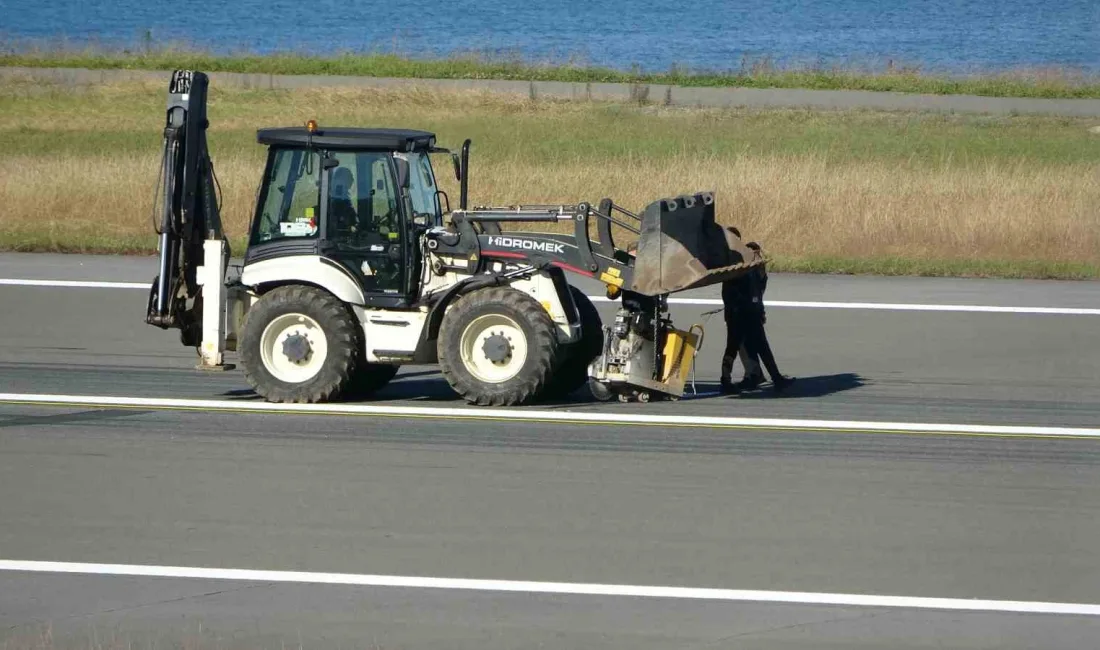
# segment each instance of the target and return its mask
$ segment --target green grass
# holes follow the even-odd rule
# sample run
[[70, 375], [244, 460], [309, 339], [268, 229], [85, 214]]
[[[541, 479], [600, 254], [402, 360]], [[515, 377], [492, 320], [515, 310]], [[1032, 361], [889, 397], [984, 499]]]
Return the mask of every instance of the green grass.
[[743, 61], [725, 71], [712, 71], [675, 68], [659, 74], [561, 63], [538, 64], [516, 60], [503, 60], [471, 55], [426, 59], [381, 53], [348, 53], [326, 57], [297, 53], [217, 55], [186, 47], [128, 50], [47, 48], [40, 49], [0, 44], [0, 66], [63, 67], [106, 69], [168, 70], [179, 67], [214, 72], [230, 72], [307, 75], [339, 75], [412, 78], [487, 79], [666, 84], [702, 87], [789, 88], [865, 90], [947, 95], [962, 94], [1002, 97], [1069, 98], [1100, 98], [1100, 77], [1067, 70], [1004, 70], [962, 76], [922, 73], [918, 67], [888, 67], [884, 69], [836, 68], [780, 68], [766, 59], [751, 62]]
[[[365, 126], [400, 126], [433, 130], [443, 145], [457, 147], [465, 137], [473, 138], [475, 155], [491, 159], [517, 156], [566, 162], [597, 159], [622, 164], [624, 159], [777, 155], [813, 155], [837, 164], [873, 159], [919, 166], [959, 165], [1100, 163], [1100, 138], [1086, 132], [1097, 121], [1071, 117], [951, 115], [862, 111], [819, 112], [797, 109], [759, 111], [678, 108], [607, 103], [576, 104], [549, 100], [534, 102], [468, 95], [457, 100], [444, 93], [372, 93], [370, 105], [357, 102], [368, 93], [330, 89], [299, 91], [213, 87], [210, 94], [211, 146], [215, 156], [262, 151], [254, 139], [257, 127], [300, 125], [315, 117], [324, 125]], [[9, 153], [65, 154], [134, 153], [159, 149], [164, 107], [163, 89], [156, 87], [133, 92], [104, 88], [88, 91], [21, 82], [0, 83], [0, 149]]]

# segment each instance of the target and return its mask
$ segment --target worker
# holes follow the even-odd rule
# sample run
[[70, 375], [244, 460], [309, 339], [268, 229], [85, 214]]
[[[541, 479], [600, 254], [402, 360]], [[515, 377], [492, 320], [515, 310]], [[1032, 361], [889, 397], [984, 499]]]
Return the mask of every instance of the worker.
[[350, 193], [354, 180], [351, 170], [342, 166], [334, 170], [331, 177], [330, 187], [329, 220], [338, 229], [345, 229], [354, 228], [358, 225], [356, 212], [354, 208]]
[[[760, 365], [760, 361], [757, 354], [750, 354], [743, 340], [738, 351], [738, 356], [744, 369], [744, 377], [735, 386], [743, 390], [751, 390], [757, 388], [764, 380], [764, 375]], [[766, 290], [767, 278], [766, 266], [762, 264], [753, 271], [758, 274], [759, 287], [761, 320], [766, 323], [766, 316], [764, 310], [763, 295]], [[755, 252], [755, 259], [763, 261], [763, 256], [761, 248], [757, 242], [749, 242], [746, 246]], [[727, 377], [732, 371], [732, 366], [729, 373], [725, 373]]]
[[[746, 323], [748, 328], [742, 338], [749, 343], [742, 346], [740, 356], [746, 371], [742, 380], [733, 386], [733, 392], [756, 389], [764, 380], [764, 375], [760, 367], [760, 356], [764, 356], [764, 362], [772, 376], [774, 389], [781, 392], [795, 380], [780, 374], [776, 366], [765, 331], [766, 313], [764, 298], [768, 278], [765, 263], [754, 268], [752, 273], [756, 275], [756, 281], [753, 285], [757, 299], [753, 301], [749, 313], [752, 319]], [[758, 243], [750, 242], [746, 245], [754, 251], [756, 259], [763, 260], [763, 253]], [[753, 352], [748, 352], [751, 347]]]
[[[748, 359], [751, 363], [760, 358], [771, 379], [775, 391], [784, 391], [795, 379], [780, 374], [764, 330], [765, 313], [763, 302], [763, 295], [767, 280], [766, 269], [760, 264], [750, 272], [724, 283], [722, 289], [723, 309], [727, 327], [727, 342], [721, 369], [721, 393], [737, 393], [746, 388], [755, 388], [764, 379], [762, 373], [744, 360]], [[742, 361], [746, 368], [745, 378], [736, 385], [731, 378], [733, 364], [743, 345], [745, 352]], [[759, 245], [754, 243], [750, 247], [762, 258]], [[734, 228], [729, 228], [730, 232], [740, 238], [740, 233]]]
[[[796, 379], [781, 374], [776, 363], [765, 332], [766, 314], [763, 296], [766, 289], [768, 277], [765, 264], [760, 264], [751, 274], [755, 280], [751, 285], [754, 292], [750, 309], [745, 313], [748, 317], [744, 338], [749, 354], [759, 358], [770, 376], [774, 391], [781, 392], [791, 385]], [[763, 375], [758, 368], [756, 376], [747, 376], [742, 383], [742, 389], [757, 387], [763, 380]], [[755, 241], [746, 245], [753, 250], [759, 258], [763, 260], [762, 250]]]
[[[731, 376], [734, 363], [744, 350], [742, 360], [753, 358], [744, 347], [744, 318], [741, 313], [750, 299], [751, 291], [747, 284], [750, 280], [748, 273], [736, 279], [727, 281], [722, 284], [723, 315], [726, 325], [726, 348], [722, 358], [720, 379], [721, 393], [736, 392]], [[736, 227], [729, 226], [725, 231], [730, 257], [726, 262], [733, 264], [744, 261], [733, 253], [742, 235]], [[749, 369], [746, 363], [746, 375]]]

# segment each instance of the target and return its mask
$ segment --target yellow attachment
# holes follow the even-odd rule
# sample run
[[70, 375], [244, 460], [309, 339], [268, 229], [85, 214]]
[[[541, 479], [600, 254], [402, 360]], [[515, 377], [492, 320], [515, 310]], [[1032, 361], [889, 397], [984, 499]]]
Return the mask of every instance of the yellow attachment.
[[316, 120], [311, 119], [307, 121], [306, 128], [309, 133], [315, 133], [318, 129], [318, 125]]
[[699, 340], [699, 336], [693, 332], [673, 329], [667, 331], [664, 349], [664, 363], [660, 380], [664, 383], [673, 383], [681, 385], [686, 381], [690, 373], [694, 360], [694, 356]]
[[612, 274], [611, 271], [618, 271], [615, 269], [609, 269], [609, 271], [601, 274], [599, 278], [600, 280], [609, 286], [622, 287], [624, 283], [623, 279], [621, 277], [617, 277], [619, 273]]

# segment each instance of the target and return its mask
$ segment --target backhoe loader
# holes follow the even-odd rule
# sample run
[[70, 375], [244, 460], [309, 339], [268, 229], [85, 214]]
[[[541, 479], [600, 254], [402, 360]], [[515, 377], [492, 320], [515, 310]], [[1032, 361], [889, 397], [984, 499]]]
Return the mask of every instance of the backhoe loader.
[[[734, 279], [762, 261], [738, 239], [716, 223], [713, 193], [699, 192], [654, 201], [638, 214], [612, 202], [468, 207], [470, 139], [456, 153], [437, 145], [434, 133], [412, 129], [335, 128], [309, 121], [305, 126], [258, 129], [257, 142], [269, 148], [239, 273], [229, 274], [229, 242], [223, 230], [213, 165], [208, 151], [206, 104], [209, 78], [200, 71], [177, 70], [170, 77], [159, 207], [159, 271], [149, 293], [146, 322], [159, 327], [179, 329], [182, 344], [198, 348], [201, 369], [225, 369], [225, 351], [235, 351], [247, 381], [266, 401], [307, 403], [364, 398], [385, 385], [403, 364], [437, 364], [447, 382], [466, 402], [505, 407], [565, 397], [587, 385], [598, 399], [680, 398], [702, 333], [700, 326], [679, 330], [668, 315], [668, 294]], [[608, 298], [619, 303], [613, 323], [605, 326], [588, 296], [568, 282], [571, 275], [592, 278], [605, 285]], [[449, 158], [461, 190], [457, 210], [437, 184], [432, 159], [438, 154]], [[628, 252], [615, 245], [613, 227], [636, 237], [636, 249]]]

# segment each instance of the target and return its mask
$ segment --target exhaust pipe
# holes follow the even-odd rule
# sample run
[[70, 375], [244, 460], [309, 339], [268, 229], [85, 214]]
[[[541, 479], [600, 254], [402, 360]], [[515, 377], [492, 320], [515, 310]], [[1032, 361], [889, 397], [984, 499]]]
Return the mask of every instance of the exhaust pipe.
[[468, 188], [469, 150], [471, 143], [471, 139], [466, 139], [462, 145], [461, 156], [460, 200], [460, 209], [466, 212], [468, 205]]

